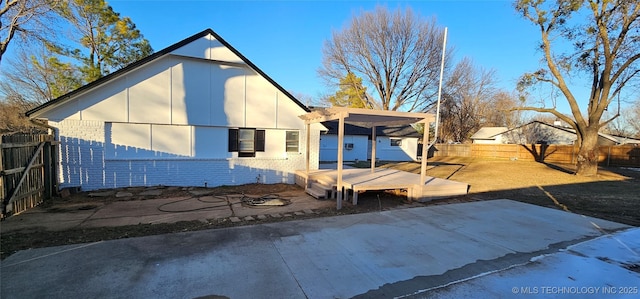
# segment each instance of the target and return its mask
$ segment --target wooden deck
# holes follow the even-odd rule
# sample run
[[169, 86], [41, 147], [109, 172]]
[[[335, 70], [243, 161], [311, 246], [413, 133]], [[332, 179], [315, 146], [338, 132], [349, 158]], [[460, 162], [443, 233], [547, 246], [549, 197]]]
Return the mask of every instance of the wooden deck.
[[[458, 196], [467, 194], [468, 188], [468, 184], [454, 181], [431, 177], [427, 176], [424, 182], [420, 182], [420, 175], [393, 169], [377, 168], [373, 174], [370, 169], [343, 169], [343, 182], [344, 194], [349, 194], [348, 190], [353, 192], [352, 202], [356, 206], [359, 192], [375, 190], [406, 190], [410, 200], [419, 201], [427, 201], [439, 198]], [[311, 170], [307, 176], [304, 170], [296, 171], [296, 183], [306, 189], [311, 189], [313, 185], [315, 189], [324, 187], [327, 190], [335, 189], [337, 181], [337, 170], [333, 169], [326, 170]], [[335, 197], [335, 192], [333, 192], [331, 197]]]

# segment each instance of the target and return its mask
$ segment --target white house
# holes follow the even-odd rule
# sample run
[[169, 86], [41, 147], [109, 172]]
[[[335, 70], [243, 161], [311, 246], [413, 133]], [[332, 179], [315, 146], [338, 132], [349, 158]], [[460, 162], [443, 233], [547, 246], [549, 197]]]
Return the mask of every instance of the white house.
[[[27, 117], [48, 120], [60, 142], [60, 187], [79, 186], [84, 190], [130, 186], [170, 185], [175, 186], [211, 186], [253, 183], [294, 183], [295, 170], [304, 168], [307, 132], [304, 122], [299, 116], [309, 112], [307, 108], [213, 31], [207, 29], [113, 73], [27, 112]], [[326, 130], [321, 124], [310, 126], [310, 167], [317, 170], [320, 129]]]
[[502, 137], [502, 133], [508, 131], [508, 127], [482, 127], [474, 134], [470, 138], [474, 144], [500, 144], [505, 143]]
[[[411, 125], [398, 125], [396, 126], [380, 126], [376, 127], [376, 136], [377, 148], [376, 159], [386, 161], [418, 161], [418, 142], [421, 136]], [[344, 128], [345, 132], [343, 145], [344, 149], [344, 161], [352, 161], [359, 160], [364, 161], [371, 159], [372, 139], [372, 129], [352, 124], [346, 123]], [[328, 121], [321, 123], [329, 130], [322, 133], [320, 139], [320, 161], [327, 162], [332, 161], [336, 161], [337, 157], [338, 139], [338, 121]]]
[[[575, 143], [577, 136], [574, 129], [557, 125], [553, 125], [538, 121], [533, 121], [512, 129], [508, 129], [504, 127], [483, 127], [471, 137], [473, 143], [496, 144], [523, 144], [540, 143], [562, 145], [570, 145]], [[598, 145], [615, 145], [635, 143], [640, 143], [640, 140], [631, 137], [617, 136], [603, 133], [599, 133]]]

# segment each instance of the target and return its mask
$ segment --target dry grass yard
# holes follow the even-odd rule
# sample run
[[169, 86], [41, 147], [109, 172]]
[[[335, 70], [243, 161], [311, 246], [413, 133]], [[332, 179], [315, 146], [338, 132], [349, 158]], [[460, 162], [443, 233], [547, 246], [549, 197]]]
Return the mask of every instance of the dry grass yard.
[[[470, 183], [469, 197], [476, 199], [492, 199], [505, 198], [538, 205], [563, 209], [573, 212], [636, 226], [640, 226], [640, 169], [605, 167], [600, 168], [597, 177], [582, 177], [574, 175], [575, 165], [541, 163], [535, 162], [470, 158], [442, 157], [428, 160], [431, 167], [426, 173], [431, 176]], [[421, 166], [417, 163], [406, 162], [389, 164], [381, 166], [419, 173]]]

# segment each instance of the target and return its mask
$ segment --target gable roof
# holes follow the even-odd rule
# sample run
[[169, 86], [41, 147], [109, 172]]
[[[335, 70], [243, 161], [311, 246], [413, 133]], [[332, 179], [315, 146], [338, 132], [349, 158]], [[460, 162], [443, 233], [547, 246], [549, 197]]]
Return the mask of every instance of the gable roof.
[[33, 114], [48, 108], [56, 107], [70, 100], [75, 96], [81, 93], [92, 89], [108, 82], [114, 78], [127, 73], [135, 69], [158, 59], [188, 44], [208, 35], [213, 35], [215, 39], [222, 44], [236, 55], [253, 70], [259, 74], [276, 87], [280, 91], [290, 98], [306, 112], [310, 112], [309, 108], [303, 104], [265, 73], [237, 50], [211, 29], [209, 28], [165, 48], [146, 57], [132, 63], [125, 67], [111, 73], [94, 81], [84, 85], [66, 94], [45, 103], [26, 112], [25, 114], [28, 118]]
[[[483, 127], [470, 138], [473, 139], [494, 139], [498, 135], [506, 133], [523, 128], [524, 127], [537, 124], [538, 125], [542, 125], [558, 130], [566, 132], [573, 134], [576, 134], [574, 129], [550, 124], [540, 121], [535, 120], [530, 122], [514, 128], [510, 129], [506, 129], [503, 131], [498, 130], [498, 128], [505, 128], [503, 127]], [[632, 137], [620, 136], [598, 132], [599, 138], [603, 138], [611, 141], [617, 144], [634, 143], [640, 142], [640, 139]], [[479, 138], [475, 136], [482, 133]]]
[[474, 134], [469, 138], [474, 139], [495, 139], [496, 136], [500, 134], [504, 133], [508, 131], [508, 127], [482, 127]]
[[[422, 134], [418, 133], [415, 128], [410, 125], [390, 125], [386, 126], [376, 126], [376, 136], [401, 137], [412, 137], [421, 138]], [[360, 126], [353, 124], [345, 123], [344, 129], [345, 131], [345, 135], [357, 135], [370, 136], [372, 132], [371, 128]], [[325, 134], [333, 135], [337, 135], [338, 131], [339, 121], [326, 121], [321, 123], [329, 130]]]
[[508, 130], [499, 134], [505, 133], [520, 129], [524, 127], [537, 124], [538, 125], [542, 125], [555, 129], [563, 131], [570, 133], [575, 134], [575, 130], [571, 128], [570, 128], [559, 126], [554, 125], [540, 121], [535, 120], [530, 122], [514, 128]]

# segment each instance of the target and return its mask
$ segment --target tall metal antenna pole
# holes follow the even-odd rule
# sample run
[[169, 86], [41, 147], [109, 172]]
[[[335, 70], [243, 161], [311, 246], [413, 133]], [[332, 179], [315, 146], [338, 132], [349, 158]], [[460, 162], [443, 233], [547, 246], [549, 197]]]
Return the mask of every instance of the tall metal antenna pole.
[[442, 57], [440, 73], [440, 77], [438, 93], [437, 105], [435, 125], [435, 130], [434, 134], [435, 136], [433, 142], [427, 149], [427, 150], [436, 143], [438, 137], [439, 127], [439, 117], [441, 97], [442, 86], [444, 66], [445, 60], [446, 45], [447, 37], [447, 27], [445, 27], [444, 32], [443, 46], [442, 53]]

